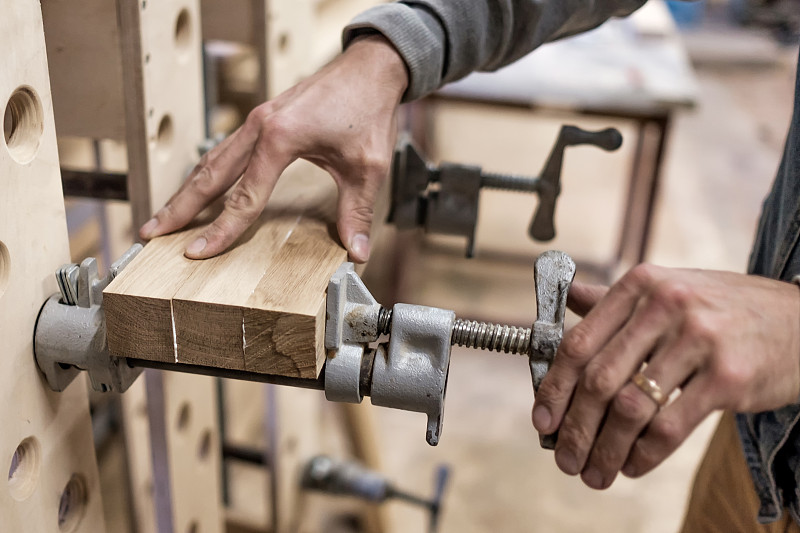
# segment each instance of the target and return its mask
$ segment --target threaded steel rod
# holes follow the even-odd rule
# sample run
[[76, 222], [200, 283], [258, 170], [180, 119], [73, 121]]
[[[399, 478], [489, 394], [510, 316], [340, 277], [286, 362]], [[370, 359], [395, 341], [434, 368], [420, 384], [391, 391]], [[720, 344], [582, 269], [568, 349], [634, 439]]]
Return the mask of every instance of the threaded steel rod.
[[523, 355], [529, 355], [532, 329], [481, 322], [457, 319], [454, 325], [450, 344], [478, 349]]
[[539, 178], [535, 178], [515, 175], [496, 173], [484, 173], [481, 174], [481, 187], [510, 191], [525, 192], [538, 192], [540, 184]]
[[[460, 319], [456, 319], [451, 333], [451, 344], [470, 348], [516, 354], [525, 356], [529, 355], [531, 339], [531, 329], [512, 326]], [[388, 335], [391, 333], [392, 309], [381, 307], [378, 317], [378, 335], [384, 334]]]

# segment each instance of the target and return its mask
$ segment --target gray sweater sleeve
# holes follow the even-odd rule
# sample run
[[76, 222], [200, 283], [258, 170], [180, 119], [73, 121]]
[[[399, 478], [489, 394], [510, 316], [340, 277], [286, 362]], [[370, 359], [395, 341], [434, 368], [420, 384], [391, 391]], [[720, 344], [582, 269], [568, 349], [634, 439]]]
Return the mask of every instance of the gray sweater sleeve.
[[343, 47], [363, 33], [381, 33], [391, 42], [403, 58], [409, 71], [409, 87], [404, 97], [404, 102], [424, 96], [448, 82], [459, 79], [476, 70], [491, 71], [513, 62], [544, 43], [594, 28], [611, 17], [628, 15], [645, 3], [645, 0], [407, 0], [378, 6], [361, 13], [343, 30]]

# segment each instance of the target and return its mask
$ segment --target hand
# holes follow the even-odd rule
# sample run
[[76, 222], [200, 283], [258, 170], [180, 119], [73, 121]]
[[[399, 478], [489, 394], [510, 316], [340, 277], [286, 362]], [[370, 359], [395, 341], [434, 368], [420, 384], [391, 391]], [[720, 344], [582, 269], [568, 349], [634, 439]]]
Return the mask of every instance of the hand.
[[586, 284], [576, 281], [573, 282], [568, 294], [567, 305], [569, 309], [581, 317], [585, 317], [588, 313], [607, 293], [609, 288], [606, 286]]
[[339, 188], [337, 225], [340, 237], [352, 260], [365, 263], [369, 255], [369, 233], [377, 194], [388, 173], [396, 137], [396, 119], [398, 106], [408, 83], [408, 75], [403, 60], [387, 40], [380, 36], [368, 36], [353, 42], [342, 55], [311, 77], [253, 110], [241, 127], [203, 157], [176, 194], [140, 230], [141, 239], [148, 239], [177, 230], [188, 223], [211, 202], [233, 187], [222, 212], [185, 251], [187, 257], [197, 259], [207, 258], [223, 252], [258, 218], [283, 170], [298, 157], [311, 161], [331, 174]]
[[[716, 409], [755, 412], [774, 409], [796, 402], [800, 393], [800, 292], [794, 284], [729, 272], [670, 269], [641, 264], [629, 272], [596, 303], [581, 322], [566, 334], [553, 363], [540, 387], [533, 411], [534, 427], [544, 435], [560, 431], [554, 456], [560, 469], [571, 476], [581, 473], [584, 483], [597, 490], [609, 487], [619, 471], [630, 477], [638, 477], [650, 471], [672, 453], [707, 415]], [[666, 395], [679, 388], [681, 393], [662, 409], [629, 379], [647, 361], [644, 374], [657, 383]]]

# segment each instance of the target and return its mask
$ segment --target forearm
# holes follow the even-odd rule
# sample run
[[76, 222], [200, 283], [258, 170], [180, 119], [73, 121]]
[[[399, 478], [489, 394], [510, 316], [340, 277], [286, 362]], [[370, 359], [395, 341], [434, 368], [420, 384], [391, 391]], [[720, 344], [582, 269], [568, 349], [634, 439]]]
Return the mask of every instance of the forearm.
[[345, 48], [353, 38], [364, 32], [380, 32], [391, 42], [403, 58], [409, 71], [409, 87], [404, 99], [411, 100], [428, 94], [445, 83], [461, 78], [476, 70], [493, 70], [513, 62], [544, 43], [596, 27], [610, 17], [628, 15], [643, 4], [643, 0], [407, 0], [402, 2], [378, 6], [359, 15], [344, 29], [343, 40]]

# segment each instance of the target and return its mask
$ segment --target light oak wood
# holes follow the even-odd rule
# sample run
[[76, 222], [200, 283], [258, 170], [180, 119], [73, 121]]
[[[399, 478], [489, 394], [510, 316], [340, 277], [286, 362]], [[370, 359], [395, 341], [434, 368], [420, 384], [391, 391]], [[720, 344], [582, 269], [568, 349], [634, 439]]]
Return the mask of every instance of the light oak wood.
[[327, 174], [307, 163], [295, 163], [280, 180], [262, 217], [229, 252], [205, 261], [189, 260], [183, 256], [184, 249], [203, 229], [197, 227], [151, 241], [127, 269], [105, 290], [105, 303], [110, 349], [114, 355], [307, 378], [316, 377], [325, 359], [324, 343], [325, 297], [328, 280], [347, 257], [344, 248], [337, 242], [334, 223], [335, 185]]
[[68, 239], [60, 179], [55, 129], [40, 6], [35, 0], [0, 0], [0, 114], [5, 115], [0, 136], [0, 325], [2, 344], [0, 359], [0, 463], [3, 482], [0, 488], [0, 530], [12, 532], [29, 532], [69, 530], [104, 532], [101, 495], [93, 442], [85, 378], [79, 377], [63, 392], [51, 392], [37, 367], [33, 350], [34, 327], [39, 310], [45, 299], [57, 291], [54, 272], [59, 265], [69, 261]]

